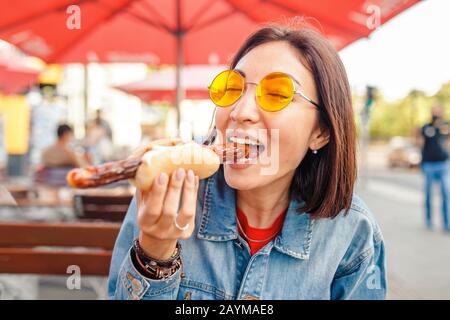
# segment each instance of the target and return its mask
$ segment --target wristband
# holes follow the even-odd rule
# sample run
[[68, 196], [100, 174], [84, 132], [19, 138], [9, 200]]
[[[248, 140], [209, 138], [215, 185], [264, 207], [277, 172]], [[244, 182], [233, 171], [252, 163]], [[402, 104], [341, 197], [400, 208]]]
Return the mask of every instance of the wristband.
[[145, 273], [149, 278], [156, 279], [166, 279], [178, 271], [182, 264], [180, 255], [181, 251], [181, 245], [177, 242], [176, 248], [170, 259], [164, 260], [159, 260], [151, 257], [146, 254], [140, 245], [138, 239], [135, 239], [133, 243], [133, 249], [138, 264]]

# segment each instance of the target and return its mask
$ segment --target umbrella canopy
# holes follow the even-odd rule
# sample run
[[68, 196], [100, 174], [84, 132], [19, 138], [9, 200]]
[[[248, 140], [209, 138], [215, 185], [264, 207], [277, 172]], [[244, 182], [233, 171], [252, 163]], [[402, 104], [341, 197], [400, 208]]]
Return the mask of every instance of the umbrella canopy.
[[[146, 79], [139, 81], [116, 86], [114, 88], [136, 96], [146, 102], [160, 101], [175, 102], [176, 96], [176, 76], [174, 68], [166, 68], [153, 73]], [[227, 68], [226, 66], [208, 66], [190, 65], [183, 68], [181, 72], [181, 86], [184, 90], [184, 94], [187, 99], [206, 99], [209, 97], [208, 86], [215, 75]]]
[[12, 94], [19, 93], [28, 88], [37, 82], [40, 71], [38, 69], [29, 67], [23, 59], [13, 58], [7, 58], [0, 55], [0, 92], [8, 94]]
[[182, 55], [184, 64], [228, 63], [228, 60], [249, 33], [265, 22], [282, 21], [293, 16], [303, 16], [312, 17], [308, 21], [320, 29], [340, 49], [360, 38], [368, 36], [374, 29], [368, 23], [369, 18], [377, 10], [370, 7], [378, 4], [381, 25], [419, 0], [384, 1], [349, 0], [345, 1], [325, 0], [306, 1], [292, 0], [166, 0], [162, 1], [150, 0], [48, 0], [44, 1], [22, 0], [0, 2], [0, 38], [13, 44], [30, 54], [39, 57], [48, 62], [143, 62], [155, 64], [165, 63], [174, 64], [177, 60], [177, 38], [183, 39]]

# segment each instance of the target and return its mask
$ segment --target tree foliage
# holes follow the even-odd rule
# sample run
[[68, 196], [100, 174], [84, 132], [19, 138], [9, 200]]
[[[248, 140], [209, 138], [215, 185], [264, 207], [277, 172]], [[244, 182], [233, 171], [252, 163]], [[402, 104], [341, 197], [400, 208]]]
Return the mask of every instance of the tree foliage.
[[[435, 105], [440, 105], [444, 108], [446, 119], [450, 121], [450, 81], [442, 86], [434, 95], [428, 96], [423, 92], [418, 90], [412, 90], [408, 95], [401, 99], [393, 102], [386, 101], [381, 94], [377, 94], [375, 105], [371, 108], [370, 127], [370, 137], [378, 139], [386, 139], [395, 136], [412, 136], [419, 127], [430, 121], [431, 115], [431, 108]], [[354, 97], [354, 102], [355, 106], [362, 106], [363, 97]], [[361, 119], [357, 119], [358, 127]]]

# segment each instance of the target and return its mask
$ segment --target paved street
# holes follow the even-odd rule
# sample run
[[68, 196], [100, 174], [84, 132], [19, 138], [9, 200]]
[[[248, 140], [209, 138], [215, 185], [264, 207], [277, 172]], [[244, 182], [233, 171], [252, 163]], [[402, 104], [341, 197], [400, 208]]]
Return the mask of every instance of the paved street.
[[438, 189], [436, 185], [435, 191], [433, 219], [435, 228], [433, 232], [424, 228], [423, 196], [422, 188], [423, 180], [419, 171], [399, 170], [390, 170], [380, 168], [369, 170], [369, 178], [364, 188], [360, 187], [358, 193], [366, 202], [380, 224], [385, 239], [389, 287], [388, 299], [450, 299], [450, 234], [445, 234], [442, 230], [441, 216]]

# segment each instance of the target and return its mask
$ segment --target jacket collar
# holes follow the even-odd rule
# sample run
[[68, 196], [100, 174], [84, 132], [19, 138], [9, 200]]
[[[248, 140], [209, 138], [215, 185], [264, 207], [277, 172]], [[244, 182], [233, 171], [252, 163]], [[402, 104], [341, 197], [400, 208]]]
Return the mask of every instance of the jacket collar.
[[[236, 218], [236, 190], [228, 186], [224, 178], [223, 168], [222, 164], [217, 173], [206, 180], [203, 195], [201, 210], [201, 223], [197, 235], [198, 238], [212, 241], [226, 241], [238, 238]], [[302, 204], [294, 200], [290, 202], [281, 232], [276, 238], [272, 247], [285, 254], [300, 259], [308, 259], [309, 255], [313, 226], [313, 221], [308, 213], [297, 213], [296, 209]]]

